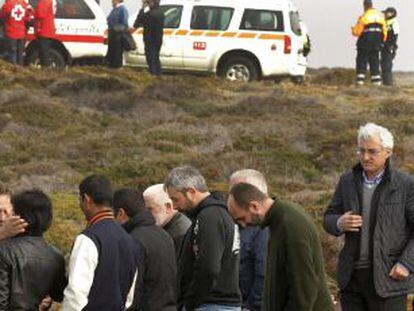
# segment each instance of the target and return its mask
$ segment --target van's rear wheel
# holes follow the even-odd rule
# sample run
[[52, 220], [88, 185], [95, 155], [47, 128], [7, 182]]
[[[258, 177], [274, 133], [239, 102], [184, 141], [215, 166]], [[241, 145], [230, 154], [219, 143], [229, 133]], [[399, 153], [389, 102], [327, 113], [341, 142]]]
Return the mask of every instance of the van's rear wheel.
[[[66, 67], [66, 61], [64, 56], [57, 50], [53, 48], [50, 48], [49, 53], [50, 53], [51, 65], [52, 68], [57, 68], [62, 69]], [[26, 60], [26, 65], [31, 65], [36, 67], [40, 67], [40, 61], [38, 51], [37, 49], [33, 49], [27, 57]]]
[[221, 71], [221, 76], [226, 79], [230, 81], [247, 82], [258, 80], [259, 76], [258, 69], [256, 65], [253, 61], [246, 57], [235, 57], [228, 60], [224, 65]]

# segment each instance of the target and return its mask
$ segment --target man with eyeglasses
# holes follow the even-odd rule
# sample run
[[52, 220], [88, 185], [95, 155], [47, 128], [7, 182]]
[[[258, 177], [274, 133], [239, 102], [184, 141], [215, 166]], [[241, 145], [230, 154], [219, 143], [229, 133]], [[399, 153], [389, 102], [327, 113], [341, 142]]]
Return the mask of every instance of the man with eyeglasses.
[[394, 168], [390, 163], [393, 147], [393, 136], [387, 129], [372, 123], [360, 127], [358, 134], [358, 150], [359, 162], [351, 172], [347, 172], [341, 177], [332, 200], [324, 216], [324, 227], [327, 232], [336, 236], [345, 235], [345, 244], [339, 257], [337, 276], [340, 288], [342, 311], [363, 311], [367, 310], [384, 311], [404, 311], [406, 304], [406, 294], [414, 291], [414, 238], [413, 234], [414, 224], [414, 182], [410, 176]]

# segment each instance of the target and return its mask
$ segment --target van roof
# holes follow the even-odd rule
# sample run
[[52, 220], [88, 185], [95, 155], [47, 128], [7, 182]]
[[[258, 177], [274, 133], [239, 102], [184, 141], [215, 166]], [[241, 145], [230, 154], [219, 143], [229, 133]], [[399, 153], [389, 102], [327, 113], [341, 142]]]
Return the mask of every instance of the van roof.
[[195, 5], [211, 5], [224, 6], [235, 7], [258, 8], [270, 8], [275, 7], [279, 8], [283, 7], [290, 8], [296, 10], [295, 6], [291, 0], [254, 0], [256, 1], [248, 0], [161, 0], [161, 4], [173, 4], [171, 3], [184, 4], [189, 3]]

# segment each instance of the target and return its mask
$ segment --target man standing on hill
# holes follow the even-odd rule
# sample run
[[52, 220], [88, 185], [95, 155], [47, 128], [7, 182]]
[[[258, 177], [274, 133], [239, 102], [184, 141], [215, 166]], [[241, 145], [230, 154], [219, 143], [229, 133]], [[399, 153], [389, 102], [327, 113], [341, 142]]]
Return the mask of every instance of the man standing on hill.
[[159, 7], [159, 0], [143, 0], [142, 9], [140, 10], [134, 23], [134, 28], [143, 27], [143, 37], [145, 48], [146, 61], [149, 67], [149, 72], [153, 75], [161, 75], [162, 71], [161, 64], [159, 57], [163, 40], [164, 18], [164, 14]]
[[239, 266], [239, 253], [240, 247], [238, 227], [233, 221], [227, 210], [226, 204], [219, 194], [209, 192], [204, 177], [194, 168], [189, 166], [175, 167], [165, 179], [164, 186], [172, 201], [175, 209], [185, 213], [190, 217], [192, 224], [184, 239], [178, 261], [179, 303], [187, 311], [209, 311], [213, 310], [222, 311], [240, 311], [241, 301], [238, 276]]
[[71, 253], [69, 265], [69, 281], [64, 293], [64, 298], [62, 306], [62, 311], [97, 310], [107, 311], [122, 310], [131, 305], [137, 276], [137, 269], [140, 252], [138, 245], [115, 220], [112, 207], [113, 192], [109, 181], [104, 177], [97, 175], [92, 175], [83, 180], [79, 186], [80, 206], [88, 222], [88, 226], [81, 234], [77, 236]]
[[322, 249], [317, 229], [308, 215], [301, 209], [277, 199], [272, 199], [253, 185], [246, 183], [238, 183], [231, 188], [228, 202], [229, 210], [235, 220], [242, 226], [254, 226], [259, 224], [263, 227], [269, 227], [269, 239], [265, 281], [265, 285], [263, 293], [261, 311], [333, 311], [333, 305], [326, 284]]
[[26, 32], [26, 24], [30, 19], [30, 11], [28, 8], [28, 4], [26, 0], [7, 0], [4, 4], [0, 11], [0, 18], [5, 20], [5, 36], [8, 44], [6, 55], [6, 60], [15, 65], [23, 65], [23, 55], [25, 42]]
[[363, 85], [365, 81], [365, 75], [367, 70], [367, 66], [369, 63], [372, 84], [377, 85], [381, 85], [380, 61], [379, 56], [381, 50], [382, 44], [387, 38], [387, 28], [383, 14], [379, 11], [373, 8], [372, 0], [364, 0], [364, 14], [360, 16], [356, 25], [352, 29], [352, 34], [358, 38], [357, 45], [357, 57], [356, 61], [357, 81], [356, 81], [358, 85]]
[[384, 12], [387, 28], [387, 39], [385, 42], [381, 51], [381, 62], [382, 76], [384, 85], [393, 85], [393, 75], [392, 71], [393, 67], [393, 61], [396, 55], [396, 52], [398, 48], [397, 42], [399, 33], [399, 24], [397, 18], [397, 13], [396, 9], [392, 7], [388, 7]]
[[165, 192], [163, 184], [157, 184], [147, 188], [143, 194], [146, 206], [150, 211], [155, 219], [156, 225], [160, 226], [173, 238], [177, 259], [185, 234], [191, 225], [191, 221], [183, 214], [174, 209], [172, 202], [167, 193]]
[[412, 272], [414, 271], [414, 239], [413, 235], [414, 221], [414, 181], [410, 176], [393, 168], [390, 162], [393, 148], [393, 136], [387, 129], [369, 122], [358, 130], [358, 144], [357, 153], [359, 157], [359, 163], [350, 171], [341, 176], [332, 200], [324, 216], [324, 227], [327, 232], [333, 235], [338, 236], [345, 234], [345, 244], [339, 258], [337, 276], [341, 294], [341, 303], [343, 311], [405, 311], [406, 295], [414, 290], [414, 280]]
[[56, 0], [39, 0], [34, 12], [34, 27], [35, 35], [37, 39], [38, 43], [38, 47], [40, 62], [42, 68], [51, 66], [50, 51], [51, 39], [55, 38], [56, 32], [55, 26]]
[[143, 252], [143, 256], [140, 267], [142, 267], [139, 278], [140, 282], [140, 286], [136, 288], [133, 305], [130, 310], [139, 311], [176, 311], [176, 287], [177, 283], [176, 278], [177, 271], [173, 241], [169, 235], [161, 228], [155, 225], [154, 219], [152, 215], [145, 206], [144, 200], [141, 192], [136, 191], [132, 189], [125, 188], [115, 192], [113, 202], [115, 213], [118, 220], [126, 231], [141, 245]]

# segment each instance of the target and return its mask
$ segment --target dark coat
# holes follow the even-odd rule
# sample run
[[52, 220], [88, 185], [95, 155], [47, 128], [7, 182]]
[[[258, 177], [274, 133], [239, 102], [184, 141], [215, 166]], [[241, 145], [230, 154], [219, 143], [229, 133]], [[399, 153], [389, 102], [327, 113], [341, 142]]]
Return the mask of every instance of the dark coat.
[[173, 217], [163, 228], [172, 238], [174, 242], [176, 254], [176, 255], [178, 259], [178, 254], [180, 253], [180, 249], [186, 233], [189, 228], [191, 225], [191, 220], [183, 214], [181, 213], [176, 213]]
[[63, 297], [63, 291], [66, 285], [65, 270], [65, 262], [63, 257], [59, 251], [45, 242], [43, 237], [31, 236], [20, 236], [0, 242], [0, 310], [37, 310], [40, 303], [43, 297], [50, 295], [54, 300], [61, 301]]
[[240, 229], [241, 247], [239, 280], [243, 301], [243, 306], [251, 311], [260, 311], [265, 274], [265, 269], [267, 253], [268, 235], [268, 228], [262, 229], [258, 226]]
[[140, 268], [137, 274], [141, 275], [140, 284], [136, 289], [135, 293], [133, 307], [129, 310], [152, 311], [173, 311], [177, 310], [176, 305], [176, 264], [174, 246], [172, 239], [163, 229], [155, 225], [154, 219], [152, 215], [149, 211], [144, 211], [137, 214], [123, 225], [125, 229], [135, 239], [140, 243], [144, 253], [141, 270]]
[[179, 301], [180, 305], [184, 304], [187, 311], [191, 311], [203, 304], [220, 304], [232, 306], [241, 306], [241, 299], [238, 276], [239, 268], [239, 254], [240, 248], [238, 227], [234, 222], [227, 209], [225, 202], [218, 193], [213, 193], [201, 202], [188, 215], [193, 222], [184, 239], [182, 249], [178, 261]]
[[[370, 220], [370, 240], [369, 245], [370, 255], [373, 271], [374, 284], [378, 295], [382, 297], [387, 297], [406, 294], [414, 291], [414, 187], [413, 179], [406, 174], [394, 169], [388, 163], [381, 182], [377, 187], [373, 195]], [[337, 236], [341, 234], [337, 228], [337, 222], [340, 216], [349, 210], [361, 214], [362, 202], [362, 168], [359, 163], [353, 170], [341, 176], [332, 200], [324, 216], [324, 228], [329, 233]], [[345, 235], [345, 244], [339, 256], [337, 276], [341, 290], [349, 283], [355, 262], [359, 257], [360, 233], [347, 233]], [[411, 273], [409, 277], [402, 281], [395, 281], [389, 277], [390, 270], [397, 261], [401, 263], [409, 269]]]
[[163, 37], [164, 19], [164, 15], [160, 8], [158, 7], [149, 10], [148, 12], [144, 12], [144, 8], [140, 10], [134, 23], [134, 28], [143, 27], [143, 39], [146, 44], [152, 44], [159, 47], [162, 45]]
[[313, 222], [303, 209], [276, 200], [264, 218], [263, 226], [269, 226], [269, 235], [268, 254], [266, 268], [265, 287], [263, 292], [262, 311], [333, 311], [333, 305], [326, 284], [323, 255], [320, 239], [316, 228]]

